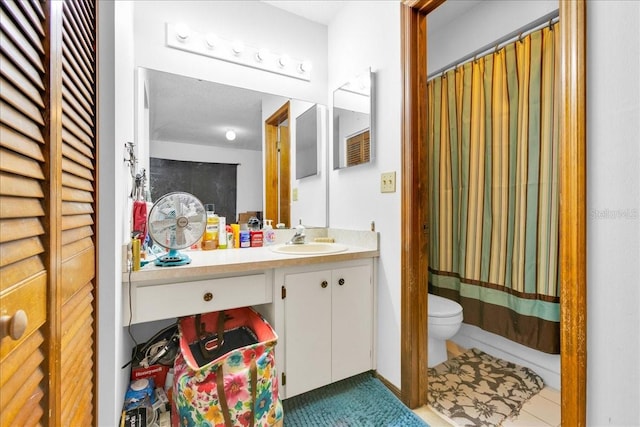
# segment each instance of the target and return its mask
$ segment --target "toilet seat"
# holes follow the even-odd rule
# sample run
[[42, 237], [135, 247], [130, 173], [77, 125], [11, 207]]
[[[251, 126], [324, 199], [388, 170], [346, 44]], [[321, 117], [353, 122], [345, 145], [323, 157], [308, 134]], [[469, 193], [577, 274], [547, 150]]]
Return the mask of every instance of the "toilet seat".
[[439, 319], [457, 317], [462, 314], [463, 309], [461, 305], [454, 301], [446, 298], [431, 294], [428, 294], [428, 315], [429, 319], [434, 318]]

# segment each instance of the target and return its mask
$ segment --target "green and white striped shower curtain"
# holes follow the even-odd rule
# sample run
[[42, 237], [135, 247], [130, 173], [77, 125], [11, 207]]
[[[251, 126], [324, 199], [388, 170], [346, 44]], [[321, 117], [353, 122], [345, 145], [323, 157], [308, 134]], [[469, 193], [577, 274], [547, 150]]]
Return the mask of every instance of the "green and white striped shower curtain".
[[427, 82], [428, 110], [429, 191], [431, 242], [429, 257], [429, 292], [458, 300], [464, 308], [464, 321], [522, 344], [549, 353], [560, 353], [559, 334], [558, 224], [559, 62], [558, 23], [532, 33], [492, 53], [460, 66]]

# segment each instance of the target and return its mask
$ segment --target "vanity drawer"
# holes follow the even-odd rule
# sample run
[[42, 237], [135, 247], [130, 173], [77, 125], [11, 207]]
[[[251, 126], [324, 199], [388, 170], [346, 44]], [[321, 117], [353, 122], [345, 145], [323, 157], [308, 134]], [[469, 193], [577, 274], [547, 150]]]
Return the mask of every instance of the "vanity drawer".
[[132, 323], [138, 323], [234, 308], [272, 302], [272, 290], [266, 274], [256, 274], [254, 275], [240, 276], [167, 284], [135, 287], [132, 297]]

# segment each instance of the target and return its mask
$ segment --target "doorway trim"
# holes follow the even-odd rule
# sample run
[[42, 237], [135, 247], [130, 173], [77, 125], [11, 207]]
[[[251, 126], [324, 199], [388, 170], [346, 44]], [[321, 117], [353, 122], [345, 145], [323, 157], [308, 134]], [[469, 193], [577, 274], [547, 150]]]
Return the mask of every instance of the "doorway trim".
[[[290, 137], [290, 102], [287, 101], [265, 121], [265, 175], [264, 179], [265, 193], [265, 207], [264, 218], [273, 220], [277, 223], [284, 223], [286, 227], [290, 227]], [[282, 123], [287, 123], [286, 132], [281, 135]]]
[[[584, 0], [559, 1], [561, 54], [561, 79], [563, 83], [561, 91], [560, 171], [560, 275], [561, 297], [561, 419], [563, 425], [586, 426], [586, 288], [586, 23], [586, 5]], [[426, 101], [424, 96], [427, 77], [427, 15], [446, 0], [403, 0], [401, 7], [401, 51], [403, 92], [402, 113], [402, 183], [401, 314], [401, 394], [403, 402], [412, 409], [427, 404], [427, 330], [429, 214], [425, 201], [427, 187], [426, 154], [421, 142], [426, 140]], [[422, 233], [415, 233], [415, 224], [422, 224]]]

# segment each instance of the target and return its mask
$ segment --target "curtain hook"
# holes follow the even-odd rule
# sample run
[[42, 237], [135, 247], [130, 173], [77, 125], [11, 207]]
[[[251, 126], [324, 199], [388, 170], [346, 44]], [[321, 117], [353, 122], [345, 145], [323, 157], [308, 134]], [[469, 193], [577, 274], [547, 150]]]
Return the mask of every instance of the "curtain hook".
[[499, 49], [499, 44], [500, 43], [496, 44], [495, 48], [494, 53], [497, 53]]
[[522, 37], [523, 33], [521, 33], [523, 32], [519, 33], [518, 40], [521, 44], [522, 42]]
[[553, 19], [552, 17], [549, 21], [549, 30], [553, 31]]

